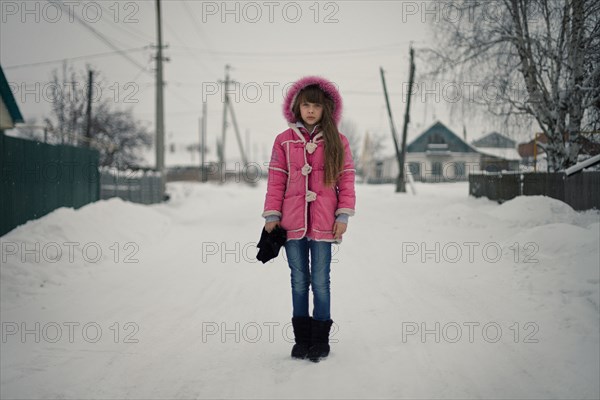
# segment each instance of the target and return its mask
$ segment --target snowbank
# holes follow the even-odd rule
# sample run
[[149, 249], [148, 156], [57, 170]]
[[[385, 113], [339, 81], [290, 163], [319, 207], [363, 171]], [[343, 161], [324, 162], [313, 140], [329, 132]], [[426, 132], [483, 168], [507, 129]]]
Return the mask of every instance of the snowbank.
[[0, 240], [2, 252], [2, 266], [0, 270], [2, 285], [1, 299], [4, 306], [12, 302], [15, 297], [27, 297], [33, 294], [47, 291], [47, 286], [59, 286], [72, 284], [82, 275], [92, 277], [104, 268], [121, 265], [130, 261], [135, 262], [140, 243], [150, 244], [159, 242], [162, 234], [170, 227], [169, 219], [151, 207], [123, 201], [118, 197], [89, 204], [77, 210], [65, 207], [57, 209], [43, 217], [26, 223], [3, 236]]
[[[264, 265], [255, 260], [266, 184], [256, 187], [183, 183], [169, 184], [170, 203], [150, 206], [133, 204], [116, 199], [94, 203], [78, 210], [62, 209], [20, 227], [1, 238], [4, 257], [0, 271], [2, 324], [18, 331], [5, 335], [0, 362], [1, 398], [455, 398], [600, 398], [600, 327], [599, 296], [600, 268], [600, 211], [576, 212], [562, 202], [543, 196], [519, 197], [501, 204], [468, 196], [468, 183], [416, 184], [417, 195], [394, 193], [393, 185], [357, 185], [357, 206], [341, 245], [335, 246], [332, 263], [332, 351], [327, 361], [316, 364], [291, 360], [289, 268], [284, 254]], [[61, 326], [76, 321], [75, 341], [49, 341], [43, 328], [37, 343], [31, 333], [23, 339], [20, 322], [31, 331], [37, 322], [43, 327]], [[105, 333], [97, 343], [82, 338], [81, 326], [94, 322]], [[64, 255], [52, 263], [52, 248], [67, 250], [73, 241], [73, 261]], [[36, 244], [47, 251], [21, 252], [20, 248], [33, 249]]]

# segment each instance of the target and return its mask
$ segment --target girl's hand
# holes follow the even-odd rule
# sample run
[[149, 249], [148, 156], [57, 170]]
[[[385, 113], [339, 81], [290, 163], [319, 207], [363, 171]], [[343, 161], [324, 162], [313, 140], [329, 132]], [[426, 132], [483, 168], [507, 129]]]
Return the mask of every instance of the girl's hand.
[[275, 221], [271, 222], [266, 222], [265, 225], [265, 229], [269, 234], [276, 226], [280, 225], [280, 221]]
[[335, 222], [333, 228], [334, 239], [339, 239], [343, 233], [345, 233], [347, 228], [347, 224], [345, 223], [339, 222]]

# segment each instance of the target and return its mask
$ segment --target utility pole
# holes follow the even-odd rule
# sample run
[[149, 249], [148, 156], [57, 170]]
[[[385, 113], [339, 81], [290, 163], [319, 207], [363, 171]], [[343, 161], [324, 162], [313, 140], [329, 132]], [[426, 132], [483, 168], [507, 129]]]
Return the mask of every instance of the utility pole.
[[91, 133], [92, 111], [92, 98], [93, 76], [93, 72], [90, 68], [88, 71], [88, 83], [87, 116], [87, 123], [84, 144], [84, 146], [89, 148], [91, 143]]
[[157, 39], [158, 43], [156, 61], [157, 61], [156, 78], [156, 163], [156, 169], [161, 175], [161, 181], [160, 194], [161, 200], [165, 198], [166, 178], [166, 174], [164, 160], [164, 103], [163, 92], [164, 88], [163, 73], [163, 53], [161, 17], [161, 9], [160, 0], [156, 0], [157, 22]]
[[230, 102], [228, 92], [230, 83], [237, 83], [230, 80], [229, 73], [231, 66], [227, 64], [225, 67], [225, 81], [223, 81], [224, 85], [224, 99], [223, 118], [221, 147], [220, 158], [220, 166], [224, 169], [225, 155], [225, 142], [227, 123], [227, 111], [229, 110], [232, 120], [243, 164], [247, 166], [247, 161], [243, 146], [242, 141], [234, 111], [233, 106]]
[[251, 159], [252, 159], [252, 155], [250, 149], [250, 133], [249, 129], [246, 129], [245, 134], [245, 147], [248, 154], [247, 156]]
[[404, 121], [402, 143], [399, 180], [400, 182], [400, 192], [406, 192], [404, 177], [404, 170], [406, 151], [407, 130], [410, 119], [410, 109], [412, 89], [414, 77], [415, 68], [414, 59], [414, 50], [411, 43], [410, 50], [410, 66], [409, 81], [405, 114]]
[[222, 148], [221, 142], [219, 137], [216, 137], [216, 149], [218, 157], [219, 160], [223, 159]]
[[383, 68], [380, 66], [380, 71], [384, 92], [385, 99], [387, 107], [388, 114], [390, 122], [392, 136], [394, 141], [396, 156], [399, 166], [399, 174], [396, 180], [396, 192], [404, 192], [402, 185], [403, 181], [400, 174], [401, 174], [403, 170], [400, 151], [398, 145], [397, 137], [390, 106], [386, 84], [384, 74]]
[[201, 182], [206, 182], [206, 175], [205, 171], [206, 167], [205, 161], [206, 145], [206, 133], [207, 119], [206, 121], [207, 115], [207, 103], [203, 102], [202, 110], [201, 125], [200, 129], [201, 131], [201, 164], [200, 168], [201, 178]]
[[221, 146], [221, 150], [219, 154], [219, 160], [220, 168], [224, 168], [223, 164], [225, 156], [225, 143], [227, 124], [227, 110], [229, 102], [228, 90], [229, 86], [229, 74], [230, 66], [228, 63], [225, 67], [225, 81], [221, 82], [224, 84], [224, 97], [222, 127], [222, 136], [220, 144]]
[[242, 170], [246, 165], [247, 167], [247, 161], [244, 149], [242, 143], [242, 141], [237, 122], [232, 105], [230, 104], [228, 108], [231, 114], [232, 120], [238, 143], [239, 149], [240, 147], [240, 152], [242, 159], [243, 165]]

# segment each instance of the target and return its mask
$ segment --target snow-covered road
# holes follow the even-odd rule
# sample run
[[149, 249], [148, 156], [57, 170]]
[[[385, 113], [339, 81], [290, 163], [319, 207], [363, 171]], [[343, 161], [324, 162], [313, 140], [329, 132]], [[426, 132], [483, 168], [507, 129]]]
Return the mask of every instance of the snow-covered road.
[[179, 183], [169, 186], [174, 196], [169, 204], [142, 206], [115, 199], [94, 203], [79, 210], [61, 209], [2, 236], [0, 398], [268, 398], [272, 399], [301, 398], [600, 398], [600, 349], [600, 211], [576, 212], [561, 202], [542, 196], [521, 197], [500, 205], [488, 200], [469, 197], [467, 183], [417, 184], [417, 195], [393, 193], [393, 185], [357, 185], [357, 206], [341, 245], [334, 247], [332, 270], [332, 351], [328, 359], [318, 364], [291, 359], [291, 294], [285, 252], [265, 265], [253, 259], [263, 222], [261, 216], [265, 187]]

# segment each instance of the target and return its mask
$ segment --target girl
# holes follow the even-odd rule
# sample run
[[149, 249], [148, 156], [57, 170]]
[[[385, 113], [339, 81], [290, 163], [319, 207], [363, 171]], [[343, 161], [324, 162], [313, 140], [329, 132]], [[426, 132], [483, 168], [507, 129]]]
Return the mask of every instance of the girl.
[[[266, 220], [265, 229], [268, 233], [278, 225], [287, 231], [287, 241], [284, 245], [291, 273], [293, 314], [292, 319], [295, 341], [291, 354], [293, 358], [308, 358], [315, 363], [329, 354], [329, 333], [333, 322], [330, 316], [330, 268], [332, 243], [341, 243], [343, 234], [346, 230], [349, 216], [355, 215], [355, 170], [352, 156], [347, 138], [337, 130], [343, 108], [341, 97], [335, 86], [327, 80], [316, 76], [309, 76], [301, 79], [291, 86], [285, 98], [283, 109], [289, 128], [276, 136], [269, 165], [268, 182], [263, 215]], [[309, 314], [309, 284], [312, 288], [314, 305], [312, 319]]]

